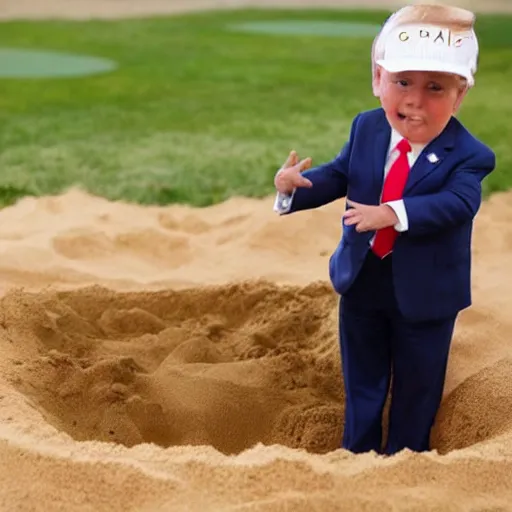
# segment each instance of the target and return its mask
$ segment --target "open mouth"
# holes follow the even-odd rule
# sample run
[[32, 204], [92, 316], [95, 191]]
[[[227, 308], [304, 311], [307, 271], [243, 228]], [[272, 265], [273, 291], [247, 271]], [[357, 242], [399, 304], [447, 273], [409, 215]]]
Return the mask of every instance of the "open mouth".
[[423, 121], [421, 117], [415, 116], [409, 116], [404, 114], [400, 112], [398, 112], [398, 118], [401, 120], [406, 120], [410, 123], [415, 124], [421, 124]]

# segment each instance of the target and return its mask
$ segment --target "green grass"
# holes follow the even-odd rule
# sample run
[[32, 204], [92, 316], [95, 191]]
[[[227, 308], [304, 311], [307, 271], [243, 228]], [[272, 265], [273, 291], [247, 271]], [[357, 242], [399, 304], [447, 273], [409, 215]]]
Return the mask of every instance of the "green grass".
[[[387, 12], [268, 11], [249, 10], [195, 14], [179, 17], [141, 20], [73, 22], [3, 22], [0, 32], [0, 46], [54, 50], [104, 57], [119, 62], [119, 69], [110, 74], [74, 79], [0, 80], [0, 204], [8, 204], [21, 196], [57, 193], [73, 185], [109, 198], [160, 204], [186, 202], [201, 206], [221, 201], [233, 195], [263, 196], [273, 192], [273, 175], [292, 147], [318, 164], [335, 156], [346, 139], [352, 118], [358, 111], [379, 105], [371, 93], [369, 55], [371, 38], [351, 39], [244, 34], [224, 30], [232, 22], [279, 19], [350, 20], [381, 24]], [[481, 59], [476, 88], [469, 93], [459, 117], [474, 134], [493, 147], [498, 157], [498, 169], [486, 183], [486, 193], [512, 186], [512, 154], [508, 126], [512, 113], [512, 16], [479, 17], [478, 28], [481, 45]]]

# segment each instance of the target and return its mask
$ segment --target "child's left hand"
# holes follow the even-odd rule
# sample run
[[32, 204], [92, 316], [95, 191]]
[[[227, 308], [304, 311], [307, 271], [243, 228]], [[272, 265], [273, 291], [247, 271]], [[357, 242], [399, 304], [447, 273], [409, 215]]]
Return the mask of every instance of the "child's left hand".
[[356, 232], [362, 232], [378, 230], [394, 225], [398, 223], [398, 219], [394, 210], [389, 206], [385, 204], [377, 206], [364, 205], [347, 199], [346, 202], [351, 208], [344, 213], [343, 218], [345, 225], [355, 225]]

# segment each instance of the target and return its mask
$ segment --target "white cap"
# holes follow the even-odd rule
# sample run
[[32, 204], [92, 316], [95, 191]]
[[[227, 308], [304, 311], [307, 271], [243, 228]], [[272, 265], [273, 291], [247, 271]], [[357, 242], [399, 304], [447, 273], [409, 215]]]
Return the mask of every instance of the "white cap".
[[377, 43], [380, 50], [376, 63], [390, 72], [413, 71], [433, 71], [457, 74], [467, 79], [469, 87], [474, 84], [474, 75], [477, 69], [478, 55], [479, 50], [477, 38], [474, 30], [456, 31], [451, 29], [433, 25], [415, 23], [395, 26], [388, 30], [383, 31]]

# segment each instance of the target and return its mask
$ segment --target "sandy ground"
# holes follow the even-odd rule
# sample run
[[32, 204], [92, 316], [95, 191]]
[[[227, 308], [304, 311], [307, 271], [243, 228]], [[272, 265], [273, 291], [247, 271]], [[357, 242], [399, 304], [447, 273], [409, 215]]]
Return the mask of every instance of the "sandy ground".
[[[432, 437], [436, 452], [421, 455], [408, 452], [386, 459], [371, 454], [355, 456], [338, 449], [342, 433], [343, 401], [335, 319], [336, 298], [328, 284], [327, 260], [338, 241], [341, 203], [281, 219], [272, 212], [272, 198], [253, 200], [235, 198], [209, 209], [144, 207], [110, 202], [74, 190], [57, 197], [27, 198], [0, 212], [0, 458], [0, 510], [129, 511], [202, 511], [475, 510], [511, 510], [512, 502], [512, 387], [511, 300], [507, 257], [512, 248], [512, 194], [495, 195], [483, 205], [476, 224], [474, 255], [474, 306], [461, 315], [456, 331], [443, 404]], [[71, 6], [78, 17], [142, 13], [141, 3], [130, 1], [49, 1], [35, 5], [18, 0], [1, 4], [5, 16], [69, 15]], [[159, 12], [180, 8], [177, 2], [145, 2], [144, 7]]]

